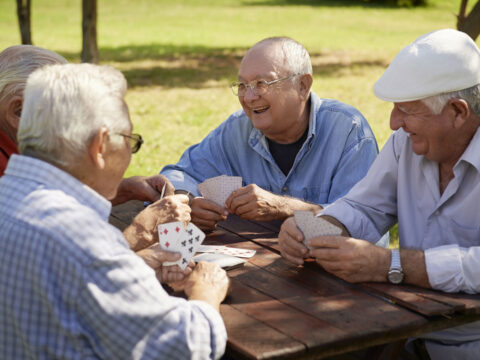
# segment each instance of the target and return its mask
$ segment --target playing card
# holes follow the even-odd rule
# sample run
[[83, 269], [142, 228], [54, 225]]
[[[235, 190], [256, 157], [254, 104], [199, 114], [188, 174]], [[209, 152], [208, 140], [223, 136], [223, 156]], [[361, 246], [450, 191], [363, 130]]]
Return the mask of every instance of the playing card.
[[173, 262], [164, 262], [163, 265], [166, 266], [179, 265], [182, 270], [184, 270], [205, 238], [205, 234], [197, 227], [194, 224], [190, 223], [185, 228], [182, 222], [172, 222], [174, 223], [161, 224], [158, 228], [160, 244], [163, 250], [174, 252], [180, 252], [181, 256], [180, 260]]
[[341, 235], [342, 231], [340, 228], [330, 223], [324, 219], [320, 217], [315, 217], [313, 213], [308, 211], [294, 211], [294, 215], [297, 226], [302, 232], [304, 236], [303, 243], [307, 246], [305, 241], [313, 237], [324, 236], [332, 236]]
[[254, 250], [240, 248], [236, 248], [218, 245], [201, 245], [197, 250], [197, 252], [212, 253], [227, 255], [238, 257], [249, 258], [255, 255], [256, 251]]
[[232, 269], [245, 263], [245, 260], [237, 257], [222, 254], [208, 253], [203, 253], [195, 256], [193, 259], [196, 263], [202, 261], [210, 262], [215, 263], [226, 270]]
[[238, 176], [230, 176], [222, 175], [216, 177], [210, 178], [199, 184], [198, 188], [203, 197], [216, 203], [222, 206], [224, 206], [226, 200], [234, 190], [239, 189], [242, 185], [242, 178]]

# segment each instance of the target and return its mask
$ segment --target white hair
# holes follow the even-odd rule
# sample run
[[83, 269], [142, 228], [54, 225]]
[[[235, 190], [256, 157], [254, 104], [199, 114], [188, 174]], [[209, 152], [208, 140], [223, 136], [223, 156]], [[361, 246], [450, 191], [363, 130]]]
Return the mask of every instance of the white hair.
[[436, 115], [440, 114], [445, 106], [449, 100], [454, 98], [461, 99], [465, 100], [469, 105], [474, 113], [478, 116], [480, 116], [480, 83], [474, 86], [466, 89], [435, 95], [421, 100], [429, 108], [432, 113]]
[[270, 43], [277, 44], [278, 42], [284, 54], [285, 68], [292, 74], [308, 74], [312, 75], [312, 65], [309, 53], [303, 45], [291, 38], [287, 37], [271, 37], [260, 41], [256, 44], [254, 46]]
[[3, 103], [15, 95], [22, 96], [28, 76], [35, 70], [46, 65], [68, 63], [63, 57], [56, 53], [36, 46], [28, 45], [16, 45], [3, 50], [0, 54], [0, 103]]
[[[129, 130], [131, 126], [127, 107], [123, 99], [126, 92], [126, 80], [120, 72], [109, 66], [100, 66], [89, 64], [67, 64], [46, 66], [32, 73], [27, 82], [24, 97], [23, 108], [17, 135], [20, 153], [31, 155], [62, 166], [68, 169], [73, 167], [77, 161], [84, 156], [88, 145], [94, 136], [103, 126], [109, 130], [109, 135]], [[116, 145], [120, 145], [124, 141], [122, 136], [110, 136], [110, 141]]]

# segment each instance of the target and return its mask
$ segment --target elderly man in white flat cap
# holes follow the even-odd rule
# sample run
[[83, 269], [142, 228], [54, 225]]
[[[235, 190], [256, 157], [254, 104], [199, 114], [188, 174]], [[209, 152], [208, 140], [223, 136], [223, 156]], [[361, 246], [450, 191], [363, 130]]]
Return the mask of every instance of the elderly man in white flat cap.
[[[376, 281], [396, 284], [405, 283], [448, 292], [476, 293], [480, 292], [480, 82], [480, 50], [465, 33], [447, 29], [426, 34], [401, 50], [374, 87], [375, 96], [394, 103], [389, 124], [394, 131], [365, 177], [345, 196], [324, 209], [319, 215], [343, 228], [344, 237], [320, 237], [307, 240], [310, 251], [302, 243], [303, 236], [296, 226], [294, 218], [287, 219], [282, 226], [279, 240], [283, 257], [299, 266], [305, 257], [313, 257], [326, 270], [350, 282]], [[478, 359], [480, 352], [480, 322], [425, 335], [413, 343], [422, 345], [432, 359]], [[392, 250], [372, 245], [377, 238], [398, 222], [400, 249]]]

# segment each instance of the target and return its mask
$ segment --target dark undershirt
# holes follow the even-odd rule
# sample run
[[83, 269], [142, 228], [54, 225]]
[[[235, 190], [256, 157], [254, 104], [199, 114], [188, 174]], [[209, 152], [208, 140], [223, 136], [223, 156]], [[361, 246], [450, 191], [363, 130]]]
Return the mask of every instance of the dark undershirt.
[[270, 152], [275, 161], [286, 177], [292, 167], [296, 157], [299, 151], [306, 139], [308, 134], [308, 126], [304, 133], [296, 142], [289, 144], [280, 144], [273, 141], [267, 138], [268, 143]]

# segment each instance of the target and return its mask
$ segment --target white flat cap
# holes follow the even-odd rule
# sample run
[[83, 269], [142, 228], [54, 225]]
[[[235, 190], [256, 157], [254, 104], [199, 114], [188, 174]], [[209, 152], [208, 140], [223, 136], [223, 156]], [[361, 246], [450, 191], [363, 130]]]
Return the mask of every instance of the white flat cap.
[[473, 40], [465, 33], [450, 29], [444, 29], [425, 34], [400, 51], [374, 86], [374, 93], [380, 99], [391, 102], [403, 102], [423, 99], [438, 94], [465, 89], [480, 84], [480, 51]]

